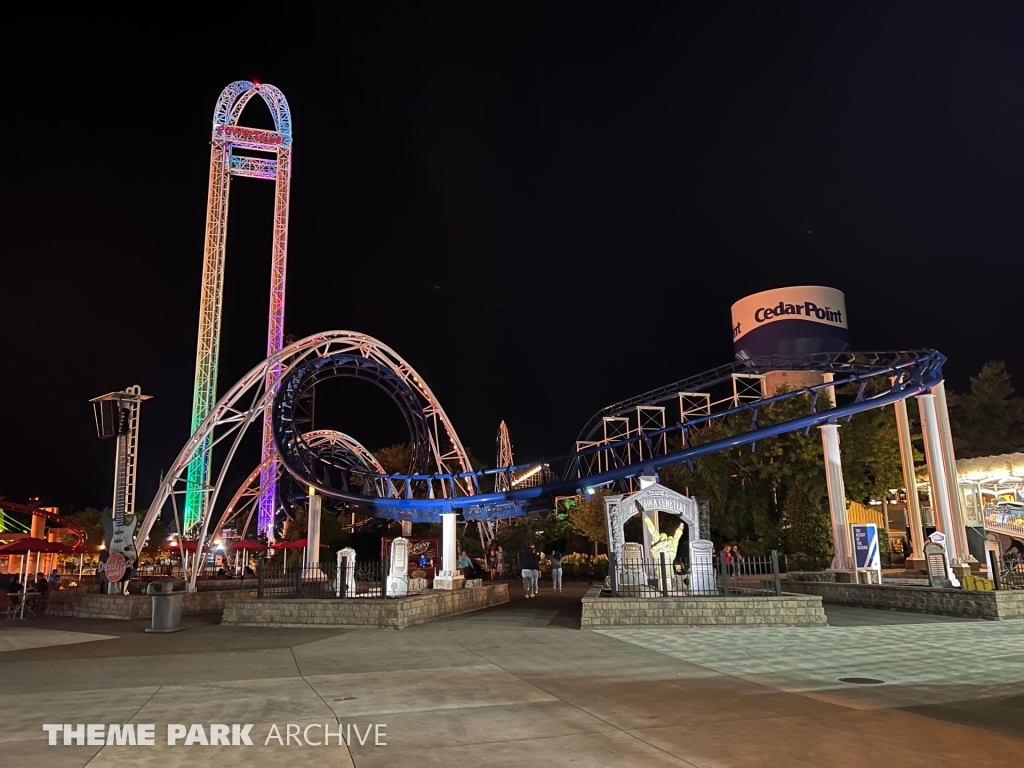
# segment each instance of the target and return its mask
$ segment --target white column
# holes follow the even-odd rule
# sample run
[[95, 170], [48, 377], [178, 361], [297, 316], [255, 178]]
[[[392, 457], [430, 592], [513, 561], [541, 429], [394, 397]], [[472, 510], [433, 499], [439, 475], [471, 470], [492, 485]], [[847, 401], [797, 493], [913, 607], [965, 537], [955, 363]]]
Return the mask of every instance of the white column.
[[320, 530], [322, 497], [316, 495], [315, 488], [309, 487], [309, 494], [307, 532], [307, 541], [305, 563], [307, 567], [319, 564], [320, 544]]
[[457, 589], [463, 585], [464, 577], [456, 571], [456, 513], [442, 513], [442, 567], [435, 577], [433, 584], [433, 589]]
[[[835, 386], [830, 386], [823, 389], [829, 399], [831, 408], [836, 408], [836, 403]], [[834, 380], [834, 374], [830, 372], [823, 373], [823, 382], [831, 384]]]
[[894, 403], [903, 475], [907, 498], [907, 516], [912, 539], [911, 545], [912, 549], [909, 559], [923, 565], [924, 560], [923, 547], [923, 529], [919, 499], [917, 491], [916, 475], [913, 456], [913, 449], [907, 409], [905, 400], [900, 400]]
[[963, 507], [963, 498], [960, 492], [945, 391], [944, 382], [941, 382], [931, 390], [936, 397], [936, 408], [945, 472], [947, 491], [950, 501], [951, 518], [957, 541], [957, 550], [964, 561], [977, 561], [969, 552]]
[[445, 513], [441, 515], [442, 521], [442, 576], [451, 577], [455, 576], [456, 566], [456, 513]]
[[928, 469], [934, 518], [937, 526], [946, 536], [947, 553], [951, 564], [959, 562], [959, 553], [951, 514], [950, 501], [946, 478], [941, 439], [936, 408], [936, 395], [918, 395], [918, 400], [922, 423], [926, 460]]
[[822, 435], [825, 468], [834, 541], [834, 555], [832, 570], [849, 571], [855, 570], [846, 506], [845, 488], [842, 473], [838, 424], [827, 424], [820, 427]]

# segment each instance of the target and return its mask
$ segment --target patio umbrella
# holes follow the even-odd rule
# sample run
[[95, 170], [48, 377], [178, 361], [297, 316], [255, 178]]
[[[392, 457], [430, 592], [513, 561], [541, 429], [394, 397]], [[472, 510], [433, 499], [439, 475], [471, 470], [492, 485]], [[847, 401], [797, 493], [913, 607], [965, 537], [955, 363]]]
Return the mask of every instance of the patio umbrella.
[[[283, 566], [287, 568], [287, 549], [306, 549], [308, 541], [307, 537], [306, 538], [293, 541], [284, 541], [273, 545], [273, 549], [281, 549], [286, 551], [283, 554]], [[320, 544], [321, 548], [328, 547], [324, 544]]]
[[26, 537], [9, 543], [0, 547], [0, 556], [23, 555], [24, 572], [22, 576], [22, 595], [19, 618], [23, 620], [27, 589], [28, 562], [31, 552], [44, 553], [69, 554], [73, 552], [73, 548], [58, 542], [51, 542], [32, 537]]
[[[308, 539], [304, 538], [293, 541], [286, 541], [274, 544], [273, 549], [305, 549], [308, 543]], [[329, 545], [321, 543], [320, 548], [327, 548]]]
[[59, 542], [51, 542], [32, 537], [26, 537], [11, 542], [0, 547], [0, 556], [27, 554], [34, 552], [40, 553], [71, 554], [75, 552], [74, 548]]
[[250, 540], [240, 540], [231, 544], [228, 548], [229, 551], [245, 551], [264, 550], [268, 549], [268, 546], [259, 542]]

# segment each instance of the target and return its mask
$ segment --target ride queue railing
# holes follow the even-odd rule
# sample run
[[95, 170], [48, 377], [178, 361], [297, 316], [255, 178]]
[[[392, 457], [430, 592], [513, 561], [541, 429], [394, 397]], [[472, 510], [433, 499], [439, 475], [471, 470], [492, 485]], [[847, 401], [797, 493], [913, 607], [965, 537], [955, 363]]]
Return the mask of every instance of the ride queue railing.
[[613, 554], [609, 556], [610, 585], [612, 596], [667, 597], [729, 596], [739, 595], [752, 596], [778, 596], [782, 594], [778, 554], [773, 550], [770, 555], [744, 557], [740, 562], [727, 562], [724, 555], [694, 565], [684, 560], [675, 562], [667, 560], [663, 554], [657, 559], [627, 559], [619, 563]]

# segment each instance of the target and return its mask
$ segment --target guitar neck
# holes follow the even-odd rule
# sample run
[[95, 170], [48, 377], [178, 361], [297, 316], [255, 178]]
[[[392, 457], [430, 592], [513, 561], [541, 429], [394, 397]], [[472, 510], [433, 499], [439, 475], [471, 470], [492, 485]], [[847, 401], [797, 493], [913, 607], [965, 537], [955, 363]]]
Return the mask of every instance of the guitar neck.
[[117, 526], [123, 526], [125, 518], [127, 485], [127, 460], [128, 438], [127, 434], [118, 434], [117, 439], [115, 466], [115, 477], [114, 500], [112, 511], [113, 520]]

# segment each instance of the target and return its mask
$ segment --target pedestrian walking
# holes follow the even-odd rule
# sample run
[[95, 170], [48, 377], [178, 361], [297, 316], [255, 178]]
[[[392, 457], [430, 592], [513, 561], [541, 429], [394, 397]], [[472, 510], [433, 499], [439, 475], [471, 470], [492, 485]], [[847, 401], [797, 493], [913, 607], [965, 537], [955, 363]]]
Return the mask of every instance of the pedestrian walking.
[[497, 556], [497, 569], [499, 578], [504, 579], [506, 574], [507, 558], [507, 553], [504, 551], [503, 546], [499, 545], [497, 549], [496, 558]]
[[533, 554], [534, 564], [532, 571], [532, 577], [533, 593], [536, 597], [539, 591], [540, 569], [540, 553], [537, 552], [536, 545], [531, 543], [530, 548]]
[[559, 592], [562, 592], [563, 557], [559, 550], [553, 550], [550, 557], [551, 563], [553, 589]]
[[521, 574], [523, 581], [524, 591], [526, 598], [536, 597], [536, 584], [534, 573], [537, 573], [538, 563], [537, 555], [534, 546], [532, 544], [521, 552], [520, 559]]
[[496, 552], [493, 547], [488, 551], [487, 560], [491, 581], [494, 581], [496, 577], [496, 571], [497, 563]]

